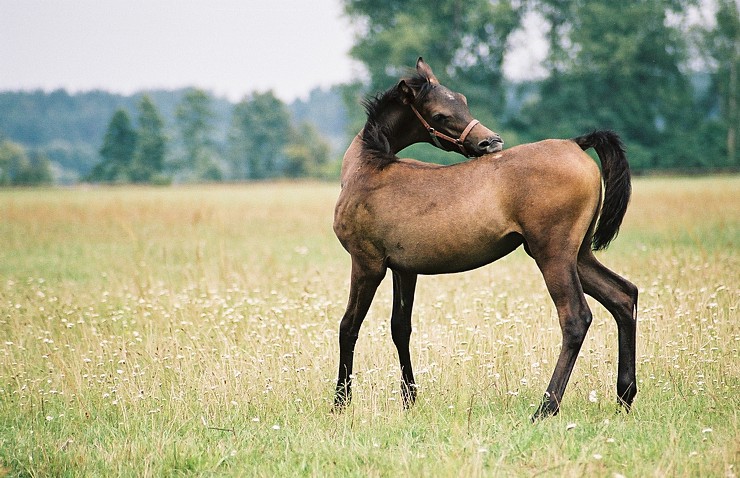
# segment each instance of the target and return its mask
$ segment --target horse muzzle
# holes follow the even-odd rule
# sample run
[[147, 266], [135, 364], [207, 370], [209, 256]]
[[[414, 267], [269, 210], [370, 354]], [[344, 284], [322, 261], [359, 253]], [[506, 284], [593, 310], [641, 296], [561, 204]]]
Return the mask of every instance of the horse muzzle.
[[493, 153], [501, 151], [503, 148], [504, 142], [498, 133], [493, 135], [481, 141], [477, 144], [477, 148], [481, 151], [481, 154]]

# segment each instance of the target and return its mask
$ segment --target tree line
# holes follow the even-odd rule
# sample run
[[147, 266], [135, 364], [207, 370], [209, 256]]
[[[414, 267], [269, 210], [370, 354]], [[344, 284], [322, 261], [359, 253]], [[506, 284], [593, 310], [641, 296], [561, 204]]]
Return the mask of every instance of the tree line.
[[175, 114], [177, 136], [171, 140], [165, 135], [164, 122], [155, 105], [148, 96], [143, 96], [138, 106], [137, 126], [133, 125], [131, 118], [124, 108], [116, 110], [110, 121], [100, 150], [101, 162], [96, 165], [86, 179], [93, 182], [136, 183], [200, 182], [231, 180], [256, 180], [283, 177], [321, 177], [326, 175], [329, 161], [329, 146], [312, 125], [306, 122], [294, 126], [286, 105], [270, 92], [252, 94], [234, 106], [226, 142], [220, 145], [214, 138], [214, 114], [211, 97], [204, 90], [194, 89], [186, 93]]
[[[740, 16], [736, 0], [637, 0], [625, 3], [608, 0], [473, 0], [441, 3], [430, 9], [426, 0], [343, 0], [344, 9], [358, 33], [350, 55], [366, 66], [368, 77], [312, 95], [307, 103], [284, 104], [271, 92], [255, 92], [234, 105], [195, 88], [180, 93], [157, 93], [118, 99], [100, 91], [73, 98], [65, 93], [18, 95], [0, 94], [0, 185], [45, 183], [50, 181], [149, 182], [157, 183], [268, 179], [282, 177], [337, 177], [342, 150], [365, 122], [361, 99], [391, 87], [421, 55], [429, 61], [442, 82], [467, 95], [474, 116], [502, 134], [508, 146], [549, 137], [573, 137], [595, 129], [612, 128], [624, 138], [633, 170], [740, 171], [738, 96], [740, 59]], [[502, 74], [514, 37], [533, 17], [544, 34], [548, 46], [541, 79], [513, 82]], [[401, 154], [442, 163], [461, 161], [461, 157], [418, 144]]]
[[337, 156], [344, 143], [344, 110], [340, 95], [333, 89], [312, 91], [308, 98], [285, 104], [271, 92], [254, 92], [235, 104], [201, 90], [154, 91], [125, 96], [96, 91], [71, 95], [61, 89], [52, 93], [34, 92], [0, 92], [0, 186], [56, 183], [71, 184], [81, 181], [119, 183], [154, 183], [253, 180], [287, 177], [334, 177], [337, 164], [329, 159]]

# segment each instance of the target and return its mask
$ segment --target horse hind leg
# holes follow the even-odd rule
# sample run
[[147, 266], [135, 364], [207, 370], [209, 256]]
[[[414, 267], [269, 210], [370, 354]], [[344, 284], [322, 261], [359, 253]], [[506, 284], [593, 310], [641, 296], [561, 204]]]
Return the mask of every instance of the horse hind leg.
[[351, 400], [351, 393], [354, 351], [360, 328], [366, 316], [378, 286], [382, 280], [386, 270], [384, 265], [374, 268], [363, 265], [353, 258], [350, 291], [347, 307], [339, 327], [339, 362], [338, 377], [335, 391], [334, 410], [339, 411], [348, 405]]
[[[578, 274], [575, 257], [564, 254], [539, 254], [535, 251], [534, 256], [541, 271], [551, 297], [556, 307], [562, 334], [562, 347], [551, 380], [544, 395], [542, 403], [532, 418], [533, 421], [543, 417], [557, 414], [569, 379], [592, 319], [591, 313], [582, 290]], [[548, 257], [543, 260], [536, 257]]]
[[409, 273], [403, 273], [393, 270], [393, 306], [391, 318], [391, 327], [392, 337], [398, 353], [402, 377], [401, 390], [404, 407], [408, 408], [414, 404], [417, 392], [412, 367], [409, 348], [410, 337], [412, 330], [411, 319], [417, 275]]
[[636, 328], [638, 291], [637, 287], [601, 264], [594, 256], [589, 247], [579, 255], [578, 266], [578, 271], [585, 293], [591, 296], [599, 302], [613, 315], [618, 327], [618, 363], [617, 394], [618, 402], [629, 412], [637, 391], [635, 366], [636, 358]]

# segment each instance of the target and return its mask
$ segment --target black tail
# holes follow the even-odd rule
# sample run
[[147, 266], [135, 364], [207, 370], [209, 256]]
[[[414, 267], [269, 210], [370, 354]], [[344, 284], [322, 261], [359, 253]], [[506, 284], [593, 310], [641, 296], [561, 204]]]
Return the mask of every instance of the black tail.
[[604, 250], [617, 235], [628, 205], [631, 194], [631, 174], [624, 147], [618, 135], [611, 131], [593, 131], [595, 132], [572, 139], [584, 150], [594, 148], [598, 155], [601, 162], [605, 190], [603, 203], [598, 223], [592, 239], [592, 246], [594, 250]]

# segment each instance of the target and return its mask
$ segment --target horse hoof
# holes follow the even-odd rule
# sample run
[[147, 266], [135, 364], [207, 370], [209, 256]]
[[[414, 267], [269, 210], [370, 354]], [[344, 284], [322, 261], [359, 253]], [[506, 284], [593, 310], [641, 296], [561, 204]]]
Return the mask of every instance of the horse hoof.
[[542, 419], [557, 415], [559, 411], [559, 407], [551, 402], [543, 402], [531, 418], [531, 422], [534, 423]]
[[333, 404], [332, 409], [332, 413], [340, 413], [344, 411], [348, 407], [350, 403], [350, 399], [346, 397], [336, 397]]
[[416, 385], [414, 384], [408, 385], [402, 384], [401, 389], [402, 396], [403, 402], [403, 406], [405, 410], [412, 408], [415, 403], [417, 395]]
[[630, 394], [626, 394], [622, 396], [617, 395], [617, 405], [627, 413], [631, 411], [633, 399], [634, 399], [635, 393]]
[[628, 403], [623, 400], [619, 398], [617, 400], [617, 407], [616, 412], [619, 413], [623, 412], [629, 414], [633, 405], [630, 403]]

